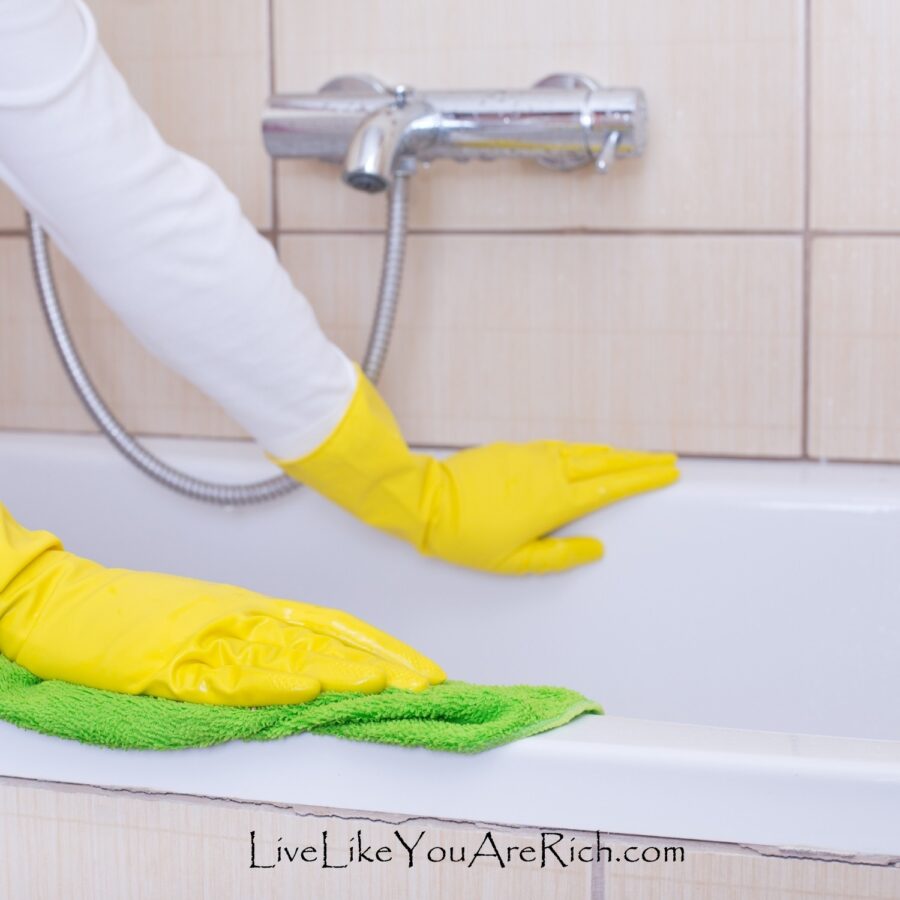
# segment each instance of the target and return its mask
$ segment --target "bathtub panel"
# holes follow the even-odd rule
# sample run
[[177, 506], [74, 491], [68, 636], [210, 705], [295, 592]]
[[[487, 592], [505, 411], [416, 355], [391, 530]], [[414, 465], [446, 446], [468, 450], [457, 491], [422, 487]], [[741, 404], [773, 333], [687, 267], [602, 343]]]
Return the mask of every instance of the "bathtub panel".
[[[412, 235], [394, 339], [383, 376], [384, 389], [412, 442], [441, 445], [550, 437], [712, 454], [791, 456], [800, 454], [802, 325], [800, 240], [771, 238]], [[292, 235], [281, 240], [282, 258], [314, 306], [326, 332], [354, 358], [361, 358], [373, 310], [382, 250], [381, 237], [354, 235]]]
[[[472, 866], [427, 861], [426, 848], [439, 847], [470, 858], [489, 832], [496, 848], [504, 857], [509, 847], [540, 846], [542, 830], [279, 804], [236, 802], [221, 798], [166, 795], [138, 789], [114, 792], [88, 786], [4, 779], [0, 783], [0, 839], [5, 859], [17, 860], [0, 874], [5, 896], [130, 899], [163, 895], [174, 900], [202, 897], [276, 900], [311, 895], [322, 900], [356, 897], [435, 898], [486, 897], [501, 900], [670, 900], [674, 896], [703, 900], [894, 900], [900, 892], [900, 870], [887, 858], [820, 854], [795, 848], [786, 849], [560, 830], [546, 826], [548, 843], [559, 837], [563, 860], [570, 846], [590, 850], [600, 845], [600, 862], [568, 862], [564, 868], [549, 853], [547, 867], [524, 863], [514, 855], [501, 868], [494, 857], [478, 859]], [[359, 839], [374, 851], [385, 845], [392, 851], [390, 861], [321, 868], [322, 832], [326, 832], [331, 865], [338, 866]], [[278, 845], [290, 848], [315, 847], [318, 862], [276, 861]], [[411, 846], [419, 838], [412, 869], [397, 833]], [[254, 863], [272, 868], [250, 869], [250, 837], [253, 830]], [[657, 851], [670, 853], [672, 861], [652, 861]], [[649, 861], [626, 862], [646, 853]]]
[[897, 154], [898, 126], [900, 119], [900, 83], [896, 77], [900, 40], [900, 6], [892, 0], [812, 0], [811, 17], [812, 85], [811, 155], [812, 223], [817, 228], [835, 230], [873, 230], [900, 231], [900, 159]]
[[[277, 91], [313, 91], [335, 75], [359, 71], [422, 88], [525, 87], [553, 71], [581, 71], [605, 84], [643, 86], [651, 109], [648, 148], [643, 160], [620, 161], [607, 179], [586, 171], [564, 175], [526, 164], [437, 164], [413, 181], [411, 222], [415, 228], [512, 230], [543, 228], [798, 228], [802, 219], [803, 2], [799, 0], [681, 0], [577, 0], [554, 6], [498, 0], [462, 0], [446, 6], [387, 0], [374, 4], [361, 0], [296, 3], [276, 0], [274, 44]], [[340, 183], [337, 167], [285, 161], [277, 168], [281, 225], [292, 228], [379, 228], [384, 218], [383, 201], [353, 191]]]
[[[541, 840], [536, 830], [355, 813], [347, 811], [165, 795], [145, 791], [111, 792], [85, 786], [69, 786], [4, 779], [0, 786], [0, 834], [5, 858], [18, 861], [0, 874], [5, 896], [91, 898], [116, 896], [117, 900], [162, 895], [172, 899], [206, 897], [276, 900], [311, 894], [322, 900], [353, 897], [444, 898], [479, 896], [502, 900], [664, 900], [677, 896], [700, 900], [894, 900], [900, 892], [900, 870], [883, 860], [843, 859], [768, 848], [602, 834], [598, 839], [615, 853], [613, 861], [557, 867], [553, 858], [544, 870], [515, 860], [501, 869], [493, 860], [481, 859], [469, 869], [457, 864], [430, 863], [419, 854], [411, 872], [403, 856], [388, 862], [324, 870], [312, 863], [282, 863], [271, 869], [250, 869], [249, 834], [253, 830], [258, 864], [271, 864], [278, 836], [284, 845], [321, 847], [323, 829], [334, 852], [347, 846], [359, 830], [368, 844], [401, 849], [395, 830], [410, 844], [424, 831], [424, 841], [434, 846], [475, 849], [489, 829], [499, 850]], [[630, 855], [667, 846], [685, 851], [683, 862], [621, 862], [627, 850]], [[582, 832], [561, 832], [580, 847], [594, 844], [598, 836]]]
[[900, 461], [900, 309], [896, 287], [900, 274], [900, 238], [854, 238], [819, 238], [813, 248], [811, 323], [810, 453], [827, 458]]
[[101, 41], [138, 100], [168, 142], [209, 164], [237, 195], [246, 214], [258, 227], [267, 228], [272, 224], [271, 195], [271, 167], [259, 134], [260, 113], [269, 90], [268, 0], [242, 0], [228, 4], [212, 0], [140, 0], [124, 3], [113, 0], [91, 0], [90, 6], [97, 19]]
[[[606, 867], [607, 880], [602, 900], [671, 900], [676, 897], [688, 900], [824, 900], [895, 900], [900, 894], [900, 868], [884, 864], [855, 864], [828, 857], [802, 859], [802, 852], [761, 847], [754, 848], [692, 845], [687, 843], [683, 863], [614, 863]], [[626, 850], [634, 857], [650, 847], [651, 858], [657, 846], [665, 842], [636, 839], [632, 841], [612, 843], [615, 854], [623, 860]]]
[[[488, 828], [462, 823], [355, 814], [350, 811], [283, 807], [277, 805], [169, 796], [140, 791], [116, 793], [92, 789], [5, 780], [0, 786], [0, 844], [4, 859], [17, 861], [0, 872], [0, 891], [4, 897], [137, 900], [141, 898], [244, 900], [294, 900], [299, 897], [333, 900], [396, 898], [451, 900], [466, 897], [489, 897], [493, 900], [590, 900], [592, 865], [544, 868], [512, 858], [501, 868], [494, 857], [479, 858], [472, 864], [429, 862], [426, 847], [474, 853], [489, 829], [498, 851], [505, 857], [508, 847], [541, 841], [532, 829]], [[385, 845], [392, 851], [390, 861], [347, 863], [358, 830], [373, 853]], [[320, 862], [277, 862], [278, 839], [287, 849], [315, 846]], [[413, 868], [395, 830], [411, 847], [424, 829], [425, 834], [415, 852]], [[327, 832], [331, 869], [321, 868], [323, 831]], [[275, 867], [250, 869], [250, 831], [254, 831], [255, 862]]]

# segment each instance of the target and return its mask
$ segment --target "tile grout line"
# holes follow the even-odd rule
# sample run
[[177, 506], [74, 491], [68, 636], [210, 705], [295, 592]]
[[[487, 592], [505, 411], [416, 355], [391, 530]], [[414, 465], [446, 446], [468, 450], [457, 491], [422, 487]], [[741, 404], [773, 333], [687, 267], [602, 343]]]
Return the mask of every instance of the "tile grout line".
[[603, 859], [598, 859], [591, 866], [589, 890], [589, 900], [606, 900], [607, 896], [607, 862]]
[[[277, 253], [280, 248], [280, 214], [278, 202], [278, 173], [277, 162], [274, 157], [270, 157], [269, 163], [270, 183], [270, 210], [272, 242]], [[275, 18], [274, 0], [267, 0], [267, 17], [268, 81], [268, 91], [270, 96], [275, 93], [275, 42], [274, 38]]]
[[[668, 229], [602, 229], [580, 230], [548, 229], [543, 230], [463, 229], [442, 229], [412, 228], [408, 234], [429, 237], [457, 236], [512, 237], [655, 237], [707, 237], [711, 238], [726, 237], [766, 238], [773, 237], [811, 239], [827, 238], [862, 239], [886, 239], [895, 240], [900, 238], [900, 230], [875, 230], [805, 229], [787, 230]], [[282, 236], [383, 236], [385, 230], [374, 228], [347, 229], [339, 228], [280, 228], [272, 226], [256, 228], [261, 235], [274, 238]], [[28, 236], [27, 230], [19, 228], [0, 228], [0, 238], [22, 238]]]
[[[768, 454], [682, 450], [677, 452], [681, 460], [762, 463], [781, 463], [799, 460], [795, 455]], [[246, 435], [187, 434], [152, 430], [139, 430], [134, 433], [138, 438], [169, 441], [230, 442], [251, 443], [253, 439]], [[44, 435], [90, 437], [102, 436], [95, 428], [70, 428], [34, 426], [0, 426], [0, 435]], [[868, 467], [873, 466], [896, 465], [896, 460], [884, 457], [870, 458], [847, 456], [829, 457], [829, 462], [855, 465]], [[443, 442], [438, 443], [413, 441], [410, 445], [419, 450], [452, 450], [473, 447], [479, 444]]]
[[811, 178], [812, 138], [811, 134], [812, 60], [812, 0], [804, 0], [803, 85], [803, 213], [801, 292], [802, 316], [802, 338], [801, 361], [802, 365], [801, 398], [801, 457], [810, 458], [810, 414], [811, 408], [810, 385], [811, 329], [811, 260], [812, 243], [811, 220]]
[[[448, 236], [523, 237], [651, 237], [778, 237], [782, 238], [803, 236], [803, 229], [677, 229], [618, 229], [614, 228], [542, 229], [520, 229], [436, 228], [409, 228], [407, 234], [414, 235], [443, 237]], [[384, 228], [279, 228], [280, 235], [308, 236], [383, 236]]]
[[[618, 229], [608, 228], [586, 229], [517, 229], [409, 228], [407, 234], [430, 237], [451, 237], [458, 236], [515, 238], [520, 237], [669, 237], [673, 238], [692, 237], [723, 238], [727, 237], [750, 238], [830, 238], [895, 239], [900, 238], [900, 231], [849, 230], [804, 228], [794, 229], [704, 229], [700, 228], [646, 229]], [[277, 229], [280, 236], [348, 236], [384, 236], [384, 228], [351, 228], [288, 227]]]
[[895, 239], [900, 236], [900, 231], [894, 230], [875, 230], [871, 229], [867, 230], [863, 229], [856, 230], [850, 229], [822, 229], [810, 228], [809, 233], [812, 238], [829, 237], [833, 237], [852, 238], [856, 237], [869, 239], [874, 238], [890, 238]]

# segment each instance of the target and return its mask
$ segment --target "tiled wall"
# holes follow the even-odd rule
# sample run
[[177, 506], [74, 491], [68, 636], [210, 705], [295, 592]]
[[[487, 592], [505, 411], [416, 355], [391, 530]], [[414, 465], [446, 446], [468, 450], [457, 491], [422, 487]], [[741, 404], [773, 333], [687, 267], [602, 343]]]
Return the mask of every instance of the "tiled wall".
[[[453, 444], [549, 436], [722, 455], [900, 460], [900, 229], [900, 61], [900, 4], [887, 0], [570, 0], [551, 6], [526, 0], [306, 0], [239, 0], [224, 5], [213, 0], [91, 0], [106, 46], [170, 142], [209, 161], [237, 193], [254, 224], [271, 236], [332, 337], [357, 356], [363, 347], [377, 284], [385, 201], [345, 188], [333, 166], [296, 162], [270, 163], [260, 146], [257, 121], [267, 91], [311, 91], [336, 74], [362, 71], [421, 87], [522, 87], [555, 70], [582, 71], [607, 84], [643, 86], [651, 107], [646, 157], [619, 163], [606, 179], [588, 171], [562, 175], [530, 164], [437, 164], [413, 179], [409, 257], [395, 343], [384, 375], [384, 389], [412, 441]], [[0, 195], [0, 427], [84, 429], [90, 426], [60, 375], [32, 295], [19, 210]], [[66, 268], [60, 278], [70, 316], [96, 379], [131, 427], [157, 433], [228, 435], [238, 433], [219, 410], [145, 354]]]

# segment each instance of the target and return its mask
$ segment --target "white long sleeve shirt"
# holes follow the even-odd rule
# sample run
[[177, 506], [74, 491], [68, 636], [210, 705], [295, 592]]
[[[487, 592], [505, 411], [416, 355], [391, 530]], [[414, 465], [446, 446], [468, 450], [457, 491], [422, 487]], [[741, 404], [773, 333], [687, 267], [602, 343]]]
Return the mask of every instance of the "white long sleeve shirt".
[[206, 165], [166, 145], [99, 44], [93, 17], [81, 0], [0, 0], [0, 175], [104, 301], [151, 352], [214, 399], [272, 455], [290, 460], [317, 448], [339, 422], [355, 389], [356, 374], [348, 358], [322, 334], [309, 303], [291, 282], [272, 249], [240, 211], [238, 201]]

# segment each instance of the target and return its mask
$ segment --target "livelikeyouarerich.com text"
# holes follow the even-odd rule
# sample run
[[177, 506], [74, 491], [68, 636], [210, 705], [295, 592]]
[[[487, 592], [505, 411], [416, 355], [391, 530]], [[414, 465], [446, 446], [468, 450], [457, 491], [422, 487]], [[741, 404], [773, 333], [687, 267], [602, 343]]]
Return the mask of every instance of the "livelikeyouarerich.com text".
[[397, 829], [386, 842], [383, 837], [371, 843], [359, 829], [349, 840], [343, 835], [341, 840], [330, 839], [328, 830], [322, 831], [319, 839], [306, 845], [292, 844], [282, 837], [267, 840], [250, 830], [249, 847], [249, 868], [263, 870], [288, 865], [311, 865], [326, 869], [346, 869], [354, 866], [400, 862], [410, 868], [421, 865], [449, 864], [470, 867], [480, 860], [502, 869], [514, 864], [529, 864], [542, 868], [554, 867], [561, 868], [597, 862], [684, 862], [684, 848], [680, 846], [611, 847], [603, 843], [599, 831], [589, 841], [584, 834], [574, 836], [555, 831], [543, 831], [536, 835], [526, 834], [519, 842], [514, 834], [504, 833], [499, 841], [490, 829], [483, 832], [475, 839], [457, 843], [429, 840], [427, 830], [403, 834]]

